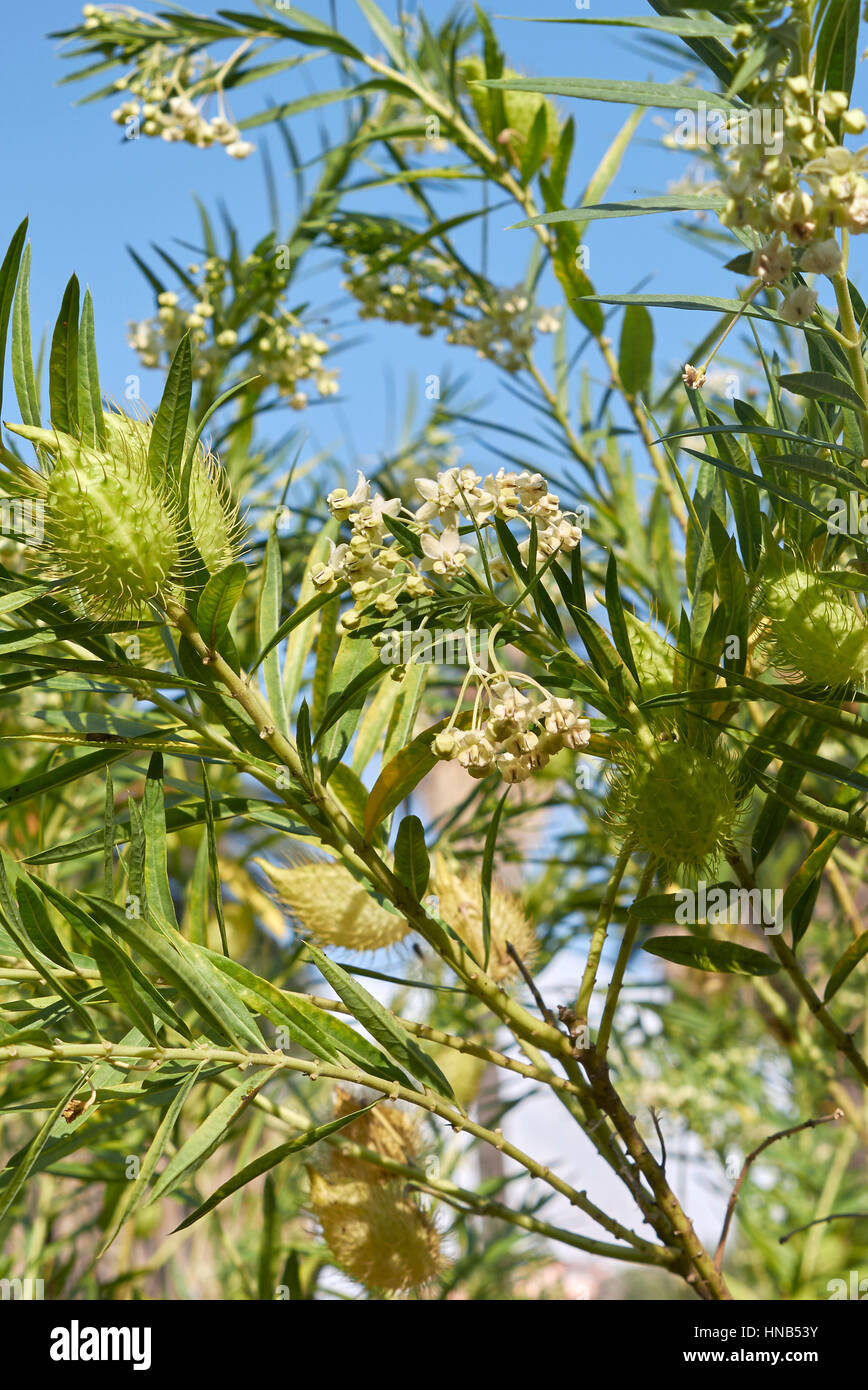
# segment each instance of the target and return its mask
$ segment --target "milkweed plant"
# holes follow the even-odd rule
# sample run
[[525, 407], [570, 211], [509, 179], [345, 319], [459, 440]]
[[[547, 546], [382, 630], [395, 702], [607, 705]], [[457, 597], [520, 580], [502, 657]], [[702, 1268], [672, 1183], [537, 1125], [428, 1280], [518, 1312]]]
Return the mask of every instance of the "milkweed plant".
[[[14, 232], [0, 270], [0, 343], [5, 358], [0, 555], [0, 1134], [0, 1275], [42, 1279], [50, 1297], [298, 1299], [578, 1299], [603, 1286], [623, 1298], [825, 1298], [868, 1261], [868, 933], [863, 920], [868, 852], [868, 389], [865, 304], [855, 282], [868, 219], [867, 118], [851, 95], [865, 43], [858, 0], [651, 0], [639, 17], [611, 20], [589, 6], [512, 24], [477, 7], [321, 5], [322, 15], [265, 0], [213, 13], [88, 4], [60, 46], [131, 150], [143, 138], [265, 164], [270, 222], [250, 250], [233, 222], [232, 161], [219, 217], [201, 203], [199, 245], [135, 258], [153, 309], [129, 325], [129, 346], [155, 391], [108, 391], [99, 379], [92, 295], [70, 279], [43, 357], [32, 345], [26, 222]], [[341, 403], [342, 360], [419, 336], [431, 367], [407, 389], [403, 423], [361, 467], [348, 439], [320, 448], [308, 423]], [[665, 213], [713, 267], [721, 298], [672, 282], [643, 291], [643, 218]], [[667, 78], [642, 83], [588, 74], [581, 38], [597, 24], [618, 25]], [[522, 73], [522, 31], [558, 24], [567, 78]], [[622, 198], [617, 181], [638, 140], [673, 174], [665, 192]], [[592, 280], [593, 248], [616, 216], [634, 240], [622, 284]], [[615, 102], [627, 118], [586, 169], [593, 121], [577, 154], [576, 104]], [[654, 351], [663, 313], [690, 347], [676, 371]], [[544, 1103], [564, 1138], [554, 1159], [526, 1114]], [[310, 112], [329, 106], [314, 148]]]

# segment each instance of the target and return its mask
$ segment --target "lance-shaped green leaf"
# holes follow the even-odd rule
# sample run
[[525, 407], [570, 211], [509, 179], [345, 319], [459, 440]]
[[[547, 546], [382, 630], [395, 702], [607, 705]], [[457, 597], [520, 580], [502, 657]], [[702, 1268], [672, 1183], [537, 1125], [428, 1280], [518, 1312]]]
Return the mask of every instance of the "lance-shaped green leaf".
[[751, 976], [767, 976], [779, 971], [779, 964], [763, 953], [729, 942], [724, 942], [710, 938], [686, 936], [656, 937], [644, 944], [643, 950], [671, 963], [707, 972], [737, 974]]
[[142, 806], [142, 814], [145, 836], [145, 875], [146, 895], [149, 906], [171, 925], [176, 925], [177, 921], [168, 878], [167, 845], [163, 772], [163, 755], [155, 751], [150, 758]]
[[169, 939], [140, 918], [127, 918], [124, 912], [113, 903], [87, 895], [85, 899], [94, 915], [125, 941], [158, 972], [161, 977], [171, 984], [209, 1026], [242, 1050], [263, 1051], [264, 1043], [252, 1020], [239, 1002], [228, 1003], [224, 992], [216, 988], [210, 973], [205, 970], [201, 962], [194, 961], [175, 947]]
[[27, 425], [37, 428], [41, 426], [41, 417], [39, 393], [33, 366], [32, 344], [29, 295], [31, 248], [28, 242], [23, 251], [12, 311], [12, 336], [11, 359], [13, 380], [22, 420]]
[[22, 254], [25, 242], [28, 220], [25, 218], [14, 233], [0, 268], [0, 418], [2, 418], [3, 380], [8, 328]]
[[174, 1155], [158, 1179], [149, 1197], [147, 1205], [152, 1205], [191, 1177], [225, 1140], [231, 1128], [251, 1100], [279, 1068], [273, 1067], [254, 1077], [247, 1077], [223, 1100]]
[[404, 817], [399, 826], [394, 847], [394, 872], [402, 884], [420, 901], [426, 892], [430, 876], [430, 862], [426, 845], [424, 828], [420, 819], [413, 814]]
[[122, 965], [129, 977], [128, 986], [137, 996], [140, 1007], [156, 1016], [186, 1039], [193, 1040], [188, 1026], [132, 958], [124, 953], [123, 949], [106, 928], [75, 902], [51, 884], [34, 876], [31, 881], [58, 910], [87, 944], [88, 951], [93, 955], [97, 943], [106, 951], [122, 958]]
[[517, 78], [513, 79], [480, 80], [479, 85], [506, 91], [529, 92], [587, 100], [621, 103], [635, 106], [697, 110], [703, 105], [714, 109], [735, 112], [742, 109], [720, 94], [678, 84], [645, 83], [616, 80], [584, 78]]
[[197, 612], [197, 624], [201, 634], [211, 651], [217, 651], [228, 632], [231, 616], [242, 594], [247, 576], [247, 566], [241, 561], [231, 564], [209, 578], [198, 599]]
[[101, 1257], [112, 1243], [123, 1225], [141, 1203], [159, 1161], [170, 1139], [184, 1104], [204, 1065], [200, 1062], [180, 1084], [141, 1163], [137, 1176], [123, 1186], [122, 1193], [115, 1207], [96, 1257]]
[[828, 1003], [841, 987], [851, 973], [868, 952], [868, 930], [853, 941], [837, 962], [827, 982], [824, 993], [824, 1003]]
[[159, 407], [153, 425], [148, 452], [148, 467], [156, 483], [163, 484], [167, 478], [179, 479], [184, 455], [189, 411], [192, 392], [192, 359], [189, 335], [185, 334], [174, 354]]
[[414, 1077], [450, 1100], [455, 1099], [449, 1082], [433, 1061], [413, 1040], [393, 1013], [372, 996], [341, 967], [310, 942], [304, 944], [325, 978], [356, 1019], [391, 1056]]
[[231, 978], [238, 987], [238, 995], [252, 1011], [265, 1017], [276, 1026], [288, 1028], [291, 1043], [303, 1048], [321, 1060], [334, 1063], [349, 1062], [367, 1072], [409, 1086], [409, 1080], [383, 1053], [342, 1019], [315, 1005], [305, 995], [283, 991], [237, 962], [201, 946], [199, 950], [219, 970]]
[[85, 293], [82, 306], [78, 348], [78, 408], [82, 442], [95, 447], [106, 446], [106, 432], [99, 378], [95, 335], [93, 301], [89, 288]]
[[332, 1134], [337, 1132], [372, 1108], [368, 1106], [308, 1130], [296, 1138], [274, 1148], [252, 1161], [224, 1183], [203, 1203], [176, 1227], [176, 1231], [184, 1230], [207, 1214], [228, 1197], [261, 1175], [270, 1171], [289, 1157], [315, 1145]]
[[79, 340], [79, 286], [77, 277], [73, 274], [66, 288], [53, 334], [49, 362], [49, 393], [52, 427], [66, 434], [77, 436], [79, 431], [78, 370]]
[[23, 1154], [18, 1158], [0, 1203], [0, 1224], [4, 1220], [12, 1205], [33, 1170], [50, 1139], [55, 1125], [72, 1099], [82, 1087], [86, 1078], [77, 1075], [67, 1090], [63, 1092], [41, 1127]]

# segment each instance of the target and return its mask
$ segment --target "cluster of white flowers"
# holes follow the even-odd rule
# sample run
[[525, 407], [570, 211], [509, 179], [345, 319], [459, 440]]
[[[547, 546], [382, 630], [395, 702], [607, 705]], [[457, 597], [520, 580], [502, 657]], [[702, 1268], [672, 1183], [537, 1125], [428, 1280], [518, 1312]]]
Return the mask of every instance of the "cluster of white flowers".
[[[499, 518], [505, 521], [522, 520], [530, 529], [532, 517], [537, 523], [537, 554], [542, 557], [576, 548], [583, 535], [574, 513], [565, 513], [541, 474], [507, 472], [503, 469], [484, 479], [470, 467], [455, 467], [440, 472], [434, 480], [416, 478], [416, 487], [423, 500], [415, 511], [405, 508], [399, 498], [386, 499], [372, 492], [371, 485], [360, 470], [354, 491], [338, 488], [326, 497], [332, 516], [350, 524], [350, 542], [331, 546], [329, 557], [311, 577], [318, 589], [333, 590], [341, 580], [348, 582], [356, 605], [341, 617], [345, 631], [359, 626], [364, 608], [372, 607], [383, 617], [396, 611], [398, 595], [420, 596], [430, 591], [423, 576], [428, 571], [447, 580], [459, 576], [474, 548], [461, 541], [460, 520], [463, 516], [481, 528]], [[418, 564], [395, 549], [385, 517], [401, 518], [418, 537], [423, 556]], [[520, 554], [527, 559], [531, 537], [519, 545]]]
[[720, 219], [729, 227], [750, 229], [770, 238], [752, 257], [751, 273], [764, 284], [781, 286], [786, 294], [779, 313], [786, 322], [799, 326], [813, 315], [819, 299], [816, 291], [792, 281], [793, 270], [833, 276], [840, 270], [842, 258], [835, 231], [842, 228], [856, 234], [868, 232], [868, 147], [854, 151], [838, 143], [832, 127], [838, 123], [848, 134], [860, 134], [868, 124], [864, 111], [850, 108], [847, 94], [838, 91], [822, 92], [812, 87], [806, 76], [797, 75], [785, 77], [777, 98], [783, 117], [783, 133], [779, 150], [755, 141], [731, 145], [724, 185], [728, 200]]
[[[158, 136], [168, 143], [185, 142], [199, 148], [208, 148], [216, 144], [222, 145], [229, 156], [236, 159], [244, 159], [254, 152], [255, 145], [243, 139], [237, 126], [221, 112], [209, 118], [203, 114], [204, 98], [195, 103], [188, 95], [178, 93], [161, 102], [150, 91], [143, 100], [133, 96], [112, 111], [112, 119], [119, 125], [127, 126], [131, 122], [137, 122], [137, 128], [143, 135], [151, 137]], [[126, 81], [120, 78], [116, 88]]]
[[846, 228], [855, 233], [868, 232], [868, 148], [853, 152], [837, 142], [832, 126], [839, 122], [847, 134], [860, 134], [868, 124], [864, 111], [850, 108], [847, 94], [839, 91], [822, 92], [812, 87], [806, 76], [786, 76], [777, 99], [783, 112], [783, 135], [780, 152], [755, 141], [732, 145], [729, 155], [730, 168], [724, 184], [729, 199], [721, 217], [726, 226], [750, 228], [768, 235], [785, 234], [791, 244], [798, 248], [829, 239], [836, 228]]
[[[494, 770], [508, 783], [523, 782], [547, 764], [552, 756], [564, 748], [578, 750], [589, 745], [591, 723], [581, 715], [580, 707], [570, 698], [553, 696], [527, 677], [502, 671], [491, 681], [479, 672], [482, 684], [474, 706], [474, 721], [471, 730], [461, 730], [451, 727], [439, 733], [432, 742], [432, 750], [438, 758], [456, 761], [475, 778], [483, 778]], [[522, 684], [536, 692], [532, 697], [519, 688]]]
[[[167, 365], [186, 332], [197, 349], [194, 358], [194, 373], [201, 378], [226, 367], [238, 343], [238, 331], [222, 324], [221, 306], [228, 275], [226, 263], [214, 255], [200, 265], [188, 266], [189, 274], [202, 277], [197, 287], [198, 298], [190, 308], [183, 308], [177, 293], [168, 290], [159, 294], [157, 316], [129, 324], [128, 340], [144, 366], [153, 368]], [[302, 410], [308, 403], [308, 397], [298, 384], [312, 379], [321, 397], [330, 396], [338, 392], [338, 371], [322, 363], [330, 345], [320, 336], [305, 329], [300, 320], [289, 312], [270, 316], [261, 311], [256, 315], [254, 343], [250, 349], [250, 370], [276, 386], [281, 396], [286, 397], [293, 409]], [[245, 259], [242, 269], [252, 277], [270, 269], [270, 262], [255, 253]]]
[[[129, 95], [111, 114], [115, 122], [147, 137], [159, 137], [168, 143], [185, 142], [199, 148], [221, 145], [230, 157], [241, 160], [254, 152], [255, 146], [242, 138], [239, 127], [227, 117], [218, 66], [206, 58], [192, 58], [161, 42], [149, 44], [142, 56], [135, 54], [133, 70], [114, 81], [114, 90]], [[146, 17], [124, 8], [86, 4], [83, 9], [85, 31], [102, 31], [107, 45], [120, 43], [114, 26]], [[204, 104], [213, 90], [217, 95], [218, 113], [210, 118], [204, 114]]]
[[158, 294], [158, 312], [156, 317], [129, 323], [128, 340], [144, 366], [154, 369], [168, 363], [185, 333], [190, 333], [191, 342], [197, 347], [192, 368], [196, 377], [205, 377], [213, 370], [218, 370], [227, 363], [237, 339], [235, 330], [223, 329], [212, 338], [207, 326], [214, 315], [214, 307], [207, 299], [197, 300], [189, 311], [181, 307], [178, 295], [170, 290]]
[[[559, 551], [572, 551], [579, 543], [583, 534], [574, 514], [562, 512], [558, 496], [548, 491], [548, 483], [541, 474], [507, 472], [503, 468], [483, 479], [470, 467], [447, 469], [434, 480], [416, 479], [416, 486], [424, 501], [415, 513], [415, 521], [426, 524], [437, 518], [447, 530], [456, 529], [460, 514], [473, 519], [480, 527], [498, 517], [506, 521], [533, 517], [538, 523], [537, 553], [545, 558]], [[530, 542], [529, 537], [518, 546], [523, 559], [527, 558]]]
[[359, 303], [359, 317], [415, 325], [422, 336], [430, 336], [439, 328], [445, 329], [448, 343], [473, 347], [479, 356], [494, 362], [511, 373], [521, 370], [538, 334], [556, 333], [561, 323], [557, 311], [536, 308], [523, 287], [501, 290], [494, 286], [470, 286], [456, 294], [456, 268], [446, 260], [427, 251], [416, 251], [399, 264], [388, 264], [381, 245], [367, 249], [362, 236], [355, 244], [351, 226], [333, 222], [328, 229], [334, 241], [348, 253], [342, 267], [347, 277], [343, 285]]

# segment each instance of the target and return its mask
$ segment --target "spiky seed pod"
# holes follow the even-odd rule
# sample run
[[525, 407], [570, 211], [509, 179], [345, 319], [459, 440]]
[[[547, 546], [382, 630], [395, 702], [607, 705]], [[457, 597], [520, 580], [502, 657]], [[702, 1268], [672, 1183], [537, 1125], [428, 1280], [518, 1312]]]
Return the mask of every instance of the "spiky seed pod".
[[730, 844], [739, 819], [740, 798], [732, 760], [720, 746], [696, 747], [680, 738], [657, 744], [653, 761], [636, 749], [626, 753], [612, 777], [607, 812], [611, 826], [622, 841], [631, 841], [637, 849], [660, 861], [674, 879], [685, 873], [699, 875], [711, 869]]
[[[232, 498], [226, 475], [215, 458], [199, 444], [194, 457], [190, 480], [188, 513], [190, 530], [194, 542], [209, 572], [214, 573], [224, 568], [236, 558], [242, 529], [237, 505]], [[146, 466], [153, 422], [116, 413], [106, 413], [105, 418], [112, 453], [120, 452], [129, 453]]]
[[45, 508], [45, 528], [41, 548], [48, 556], [53, 573], [74, 579], [86, 614], [92, 618], [139, 617], [148, 612], [147, 605], [164, 597], [181, 561], [176, 504], [166, 491], [155, 486], [135, 452], [123, 449], [107, 453], [83, 447], [69, 436], [20, 425], [14, 430], [48, 451], [54, 464], [41, 486]]
[[[36, 483], [45, 506], [45, 535], [41, 546], [57, 576], [74, 578], [86, 615], [97, 619], [150, 617], [150, 603], [164, 603], [176, 590], [188, 561], [181, 523], [181, 501], [177, 480], [155, 478], [147, 462], [153, 422], [105, 411], [106, 448], [86, 446], [60, 431], [23, 425], [9, 426], [12, 431], [30, 440], [50, 463]], [[191, 477], [189, 513], [192, 537], [210, 571], [223, 568], [236, 554], [240, 522], [223, 475], [214, 461], [197, 445]]]
[[442, 1266], [439, 1236], [431, 1219], [406, 1192], [405, 1184], [400, 1179], [374, 1183], [348, 1179], [330, 1179], [311, 1168], [309, 1172], [312, 1210], [321, 1227], [324, 1238], [337, 1264], [369, 1290], [399, 1293], [424, 1286], [436, 1278]]
[[[513, 164], [520, 165], [538, 111], [544, 108], [546, 123], [546, 139], [543, 158], [550, 159], [557, 148], [560, 136], [560, 125], [555, 107], [544, 95], [535, 92], [503, 91], [503, 100], [507, 130], [515, 133], [516, 138], [505, 140], [503, 146]], [[467, 84], [470, 98], [481, 124], [485, 130], [489, 129], [494, 89], [485, 88], [474, 84], [485, 79], [485, 65], [479, 57], [471, 56], [462, 61], [461, 70]], [[506, 81], [520, 78], [520, 73], [505, 67], [502, 76]]]
[[[452, 861], [440, 855], [434, 869], [435, 890], [439, 899], [440, 915], [467, 946], [478, 961], [484, 960], [482, 890], [478, 876], [460, 871]], [[490, 945], [488, 974], [497, 982], [505, 980], [517, 975], [518, 967], [507, 951], [507, 943], [511, 943], [524, 963], [529, 964], [535, 957], [538, 947], [534, 932], [518, 897], [505, 891], [493, 880], [491, 890], [490, 913]]]
[[868, 623], [864, 613], [851, 602], [843, 591], [808, 570], [797, 568], [765, 585], [762, 597], [762, 612], [770, 624], [762, 637], [761, 648], [770, 664], [778, 669], [799, 675], [812, 685], [834, 689], [864, 686], [868, 677]]
[[337, 946], [356, 951], [378, 950], [402, 941], [410, 929], [406, 919], [387, 911], [376, 902], [344, 866], [333, 861], [318, 859], [282, 867], [273, 866], [262, 860], [256, 861], [266, 874], [277, 893], [279, 900], [292, 914], [301, 929], [320, 947]]
[[[348, 1140], [391, 1160], [410, 1165], [415, 1164], [421, 1149], [421, 1137], [416, 1119], [411, 1113], [392, 1103], [382, 1102], [356, 1119], [340, 1131], [339, 1138]], [[328, 1173], [336, 1177], [372, 1183], [389, 1181], [389, 1174], [371, 1163], [336, 1150], [331, 1150]], [[360, 1100], [338, 1087], [335, 1092], [335, 1117], [340, 1117], [351, 1113], [359, 1108]]]
[[672, 694], [673, 688], [675, 650], [656, 630], [625, 610], [624, 614], [631, 648], [640, 680], [643, 700], [649, 700], [665, 694]]

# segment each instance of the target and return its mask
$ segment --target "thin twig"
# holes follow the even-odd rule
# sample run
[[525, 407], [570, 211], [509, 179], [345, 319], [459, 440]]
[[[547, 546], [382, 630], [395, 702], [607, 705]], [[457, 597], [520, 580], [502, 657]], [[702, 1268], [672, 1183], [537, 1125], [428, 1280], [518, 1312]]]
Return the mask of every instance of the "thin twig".
[[844, 1111], [838, 1107], [832, 1114], [812, 1119], [771, 1135], [764, 1140], [757, 1148], [747, 1155], [729, 1200], [719, 1243], [714, 1258], [715, 1268], [721, 1270], [726, 1242], [740, 1191], [752, 1164], [764, 1150], [777, 1141], [791, 1137], [805, 1130], [811, 1129], [820, 1125], [844, 1118]]
[[660, 1164], [661, 1170], [665, 1172], [667, 1155], [665, 1143], [660, 1124], [659, 1123], [656, 1109], [653, 1107], [649, 1107], [651, 1116], [661, 1148], [661, 1153]]
[[529, 971], [511, 942], [506, 941], [506, 950], [510, 957], [515, 963], [532, 994], [537, 1005], [545, 1021], [557, 1029], [559, 1025], [554, 1015], [545, 1003]]
[[832, 1214], [812, 1221], [791, 1231], [779, 1238], [779, 1243], [783, 1245], [794, 1236], [816, 1225], [840, 1219], [868, 1219], [868, 1212], [846, 1212]]

